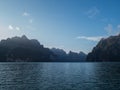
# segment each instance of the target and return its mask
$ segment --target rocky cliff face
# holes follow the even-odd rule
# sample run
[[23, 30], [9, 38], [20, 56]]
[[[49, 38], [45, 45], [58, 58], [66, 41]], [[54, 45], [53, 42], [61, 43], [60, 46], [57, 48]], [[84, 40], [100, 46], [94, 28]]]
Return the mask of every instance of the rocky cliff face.
[[93, 48], [92, 52], [89, 53], [87, 57], [87, 61], [120, 61], [120, 35], [116, 35], [118, 36], [111, 36], [105, 39], [101, 39], [97, 45], [95, 45], [97, 46]]

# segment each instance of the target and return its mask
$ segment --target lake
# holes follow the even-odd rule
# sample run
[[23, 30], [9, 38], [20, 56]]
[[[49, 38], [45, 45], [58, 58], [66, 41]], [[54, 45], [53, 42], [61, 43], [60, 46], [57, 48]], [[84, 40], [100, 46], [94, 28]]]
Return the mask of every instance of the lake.
[[6, 63], [0, 63], [0, 90], [120, 90], [120, 63], [116, 62], [112, 63], [112, 62], [87, 63], [36, 63], [30, 62], [32, 63], [14, 62], [8, 62]]

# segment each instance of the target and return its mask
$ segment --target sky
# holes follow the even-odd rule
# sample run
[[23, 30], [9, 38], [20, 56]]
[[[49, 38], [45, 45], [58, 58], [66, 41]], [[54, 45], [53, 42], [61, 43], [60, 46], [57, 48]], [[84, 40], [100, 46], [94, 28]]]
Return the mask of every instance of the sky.
[[75, 52], [79, 52], [82, 51], [86, 53], [89, 53], [92, 49], [98, 43], [101, 38], [105, 38], [110, 36], [119, 34], [120, 28], [120, 0], [0, 0], [0, 39], [5, 39], [9, 37], [19, 36], [24, 35], [31, 39], [37, 39], [42, 44], [46, 47], [53, 48], [51, 47], [61, 48], [68, 52], [69, 51], [71, 50]]

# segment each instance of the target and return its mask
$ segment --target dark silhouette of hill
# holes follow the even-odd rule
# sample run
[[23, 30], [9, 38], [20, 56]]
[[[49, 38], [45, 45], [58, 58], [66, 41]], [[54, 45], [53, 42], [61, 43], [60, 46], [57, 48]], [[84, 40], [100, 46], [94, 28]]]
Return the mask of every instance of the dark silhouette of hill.
[[82, 52], [78, 53], [73, 52], [71, 51], [67, 54], [64, 50], [60, 49], [52, 48], [51, 51], [57, 56], [55, 60], [58, 61], [68, 62], [66, 61], [71, 62], [81, 62], [85, 61], [86, 57], [86, 54]]
[[78, 53], [70, 51], [68, 54], [68, 60], [79, 62], [79, 61], [84, 62], [86, 60], [86, 56], [87, 56], [85, 53], [81, 52]]
[[53, 54], [48, 48], [44, 48], [44, 46], [40, 44], [37, 40], [33, 39], [29, 40], [24, 34], [22, 37], [17, 37], [9, 38], [6, 40], [1, 40], [0, 45], [0, 61], [53, 61], [49, 58], [52, 56], [54, 56]]
[[61, 49], [57, 49], [53, 48], [53, 49], [46, 48], [42, 45], [35, 39], [30, 39], [32, 40], [28, 39], [24, 34], [22, 37], [16, 37], [18, 36], [11, 38], [9, 38], [5, 40], [1, 40], [0, 43], [0, 61], [3, 62], [11, 61], [15, 62], [19, 61], [34, 62], [67, 62], [72, 61], [70, 62], [79, 61], [84, 61], [86, 56], [85, 54], [81, 52], [81, 53], [68, 52], [70, 53], [68, 54], [67, 55], [65, 51]]
[[118, 36], [110, 36], [110, 37], [105, 39], [101, 39], [97, 45], [95, 45], [97, 46], [93, 48], [92, 52], [88, 54], [87, 59], [87, 61], [120, 61], [120, 35], [116, 35]]
[[67, 61], [66, 58], [67, 60], [67, 55], [65, 51], [61, 49], [56, 48], [52, 48], [51, 50], [56, 56], [57, 57], [53, 60], [56, 61], [60, 62], [63, 61], [61, 62]]

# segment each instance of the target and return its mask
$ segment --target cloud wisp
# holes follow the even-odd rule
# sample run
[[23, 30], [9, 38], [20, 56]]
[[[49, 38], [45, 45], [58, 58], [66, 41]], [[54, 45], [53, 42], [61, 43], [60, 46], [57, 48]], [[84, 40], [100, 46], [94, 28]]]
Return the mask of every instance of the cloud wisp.
[[85, 36], [79, 36], [75, 38], [78, 39], [84, 39], [85, 40], [98, 42], [99, 41], [103, 38], [106, 38], [111, 35], [116, 35], [120, 34], [120, 24], [118, 25], [114, 28], [112, 24], [108, 24], [105, 28], [104, 26], [104, 30], [106, 30], [108, 35], [104, 36], [91, 36], [93, 37]]
[[14, 29], [12, 25], [9, 25], [8, 28], [9, 30], [13, 30]]
[[105, 27], [104, 28], [104, 29], [107, 33], [109, 35], [116, 35], [120, 34], [120, 24], [119, 24], [115, 26], [112, 25], [114, 24], [109, 24]]
[[15, 28], [18, 32], [20, 29], [20, 27], [15, 27]]
[[111, 34], [113, 30], [113, 28], [112, 24], [109, 24], [103, 29], [106, 30], [108, 34]]
[[9, 25], [8, 28], [10, 30], [15, 30], [20, 31], [20, 27], [11, 25]]
[[24, 16], [30, 16], [30, 14], [26, 12], [25, 12], [21, 15]]
[[28, 21], [28, 23], [32, 24], [33, 23], [33, 19], [30, 13], [26, 12], [23, 12], [22, 15], [24, 18], [25, 16]]
[[97, 41], [97, 42], [101, 40], [101, 39], [106, 37], [102, 36], [97, 36], [91, 37], [83, 36], [79, 36], [75, 38], [79, 39], [83, 39], [91, 41]]
[[93, 18], [100, 13], [99, 9], [95, 7], [93, 7], [87, 11], [86, 14], [89, 18]]

